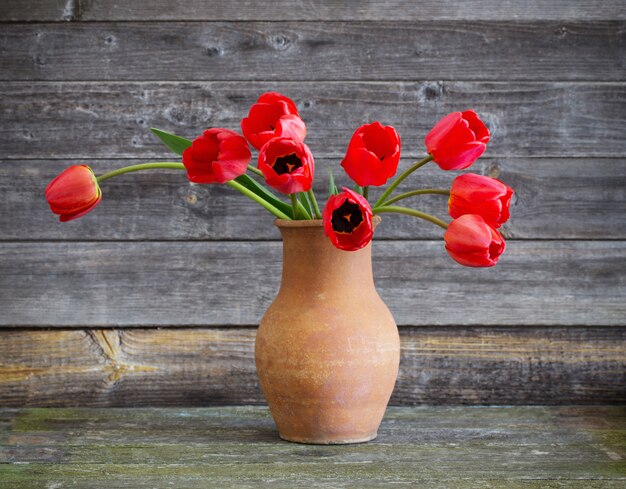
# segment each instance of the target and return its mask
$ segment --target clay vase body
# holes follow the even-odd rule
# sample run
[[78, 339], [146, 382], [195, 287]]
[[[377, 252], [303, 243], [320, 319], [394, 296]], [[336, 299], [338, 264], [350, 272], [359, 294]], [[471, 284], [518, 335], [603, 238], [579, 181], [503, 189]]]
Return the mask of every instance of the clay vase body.
[[261, 321], [256, 338], [255, 352], [258, 377], [281, 438], [295, 442], [321, 444], [335, 444], [364, 442], [375, 438], [397, 378], [400, 348], [398, 330], [392, 315], [376, 291], [373, 281], [371, 259], [371, 243], [361, 250], [349, 252], [336, 249], [325, 235], [320, 221], [288, 221], [276, 220], [283, 238], [283, 270], [280, 291]]

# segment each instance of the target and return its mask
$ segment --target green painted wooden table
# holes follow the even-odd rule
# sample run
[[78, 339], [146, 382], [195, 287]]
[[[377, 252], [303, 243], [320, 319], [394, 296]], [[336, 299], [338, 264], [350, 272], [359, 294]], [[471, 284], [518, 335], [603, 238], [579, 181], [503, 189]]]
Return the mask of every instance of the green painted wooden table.
[[1, 489], [82, 487], [87, 488], [187, 488], [220, 487], [258, 488], [261, 484], [274, 488], [308, 487], [368, 487], [489, 488], [512, 487], [537, 488], [626, 488], [626, 407], [443, 407], [389, 408], [376, 440], [365, 444], [338, 446], [319, 446], [291, 444], [278, 438], [266, 407], [94, 409], [0, 409], [0, 485]]

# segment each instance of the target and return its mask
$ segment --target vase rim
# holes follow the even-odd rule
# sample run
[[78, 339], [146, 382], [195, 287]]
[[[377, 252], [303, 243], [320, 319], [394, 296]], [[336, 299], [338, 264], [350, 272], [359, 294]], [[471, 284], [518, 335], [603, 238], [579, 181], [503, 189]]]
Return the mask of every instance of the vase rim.
[[[323, 226], [323, 220], [321, 219], [292, 220], [281, 219], [275, 219], [274, 222], [275, 225], [280, 228], [300, 228], [319, 227]], [[378, 225], [382, 220], [380, 216], [376, 215], [372, 219], [374, 227]]]

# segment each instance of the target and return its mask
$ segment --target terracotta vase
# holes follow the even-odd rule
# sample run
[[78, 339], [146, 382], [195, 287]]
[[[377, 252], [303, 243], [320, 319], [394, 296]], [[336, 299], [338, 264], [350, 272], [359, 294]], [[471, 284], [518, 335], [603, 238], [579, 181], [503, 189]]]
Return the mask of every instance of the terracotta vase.
[[261, 321], [256, 338], [256, 366], [260, 383], [281, 438], [292, 442], [323, 444], [359, 443], [375, 438], [397, 378], [400, 348], [398, 330], [392, 315], [376, 291], [373, 280], [371, 258], [371, 243], [360, 251], [348, 252], [336, 249], [324, 234], [321, 221], [277, 221], [283, 240], [283, 270], [280, 291]]

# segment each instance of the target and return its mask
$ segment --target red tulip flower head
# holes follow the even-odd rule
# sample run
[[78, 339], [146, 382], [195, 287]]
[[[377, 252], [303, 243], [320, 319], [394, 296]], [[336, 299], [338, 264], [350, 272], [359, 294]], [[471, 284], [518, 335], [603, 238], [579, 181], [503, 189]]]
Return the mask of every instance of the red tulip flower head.
[[344, 187], [341, 194], [331, 196], [324, 208], [322, 215], [325, 233], [330, 239], [334, 246], [345, 251], [354, 251], [365, 247], [371, 240], [373, 236], [372, 211], [369, 204], [365, 198], [353, 191]]
[[307, 145], [297, 140], [290, 138], [274, 138], [266, 143], [260, 150], [258, 158], [258, 166], [267, 182], [271, 187], [284, 194], [290, 194], [307, 191], [311, 189], [314, 176], [314, 159]]
[[242, 136], [231, 130], [220, 128], [213, 128], [207, 130], [193, 141], [192, 145], [183, 152], [182, 159], [190, 181], [203, 184], [208, 183], [223, 183], [234, 179], [244, 174], [251, 159], [251, 153], [247, 142]]
[[497, 263], [506, 246], [504, 240], [498, 231], [486, 223], [481, 216], [472, 214], [465, 214], [453, 221], [448, 227], [444, 235], [446, 250], [453, 259], [462, 265], [470, 267], [491, 267]]
[[464, 169], [472, 165], [483, 153], [490, 138], [489, 130], [474, 111], [468, 110], [464, 112], [454, 112], [441, 119], [426, 136], [424, 141], [428, 152], [432, 155], [434, 161], [442, 170], [455, 170]]
[[49, 183], [45, 191], [45, 195], [52, 212], [60, 216], [60, 221], [64, 222], [72, 220], [82, 216], [96, 207], [101, 200], [102, 194], [96, 178], [92, 170], [87, 165], [74, 165], [66, 169]]
[[241, 120], [242, 131], [245, 137], [253, 147], [259, 150], [270, 140], [276, 137], [289, 137], [303, 142], [306, 135], [306, 127], [299, 115], [295, 103], [287, 97], [275, 92], [268, 92], [261, 95], [258, 100], [251, 108], [247, 117]]
[[510, 215], [509, 207], [514, 191], [508, 186], [496, 179], [471, 173], [467, 173], [456, 177], [452, 184], [448, 203], [450, 216], [456, 218], [466, 214], [478, 214], [492, 227], [498, 228], [509, 219]]
[[400, 137], [392, 126], [384, 126], [379, 122], [369, 123], [358, 128], [353, 135], [341, 165], [352, 180], [362, 187], [372, 185], [377, 186], [384, 185], [388, 179], [395, 175], [400, 158], [401, 144]]

